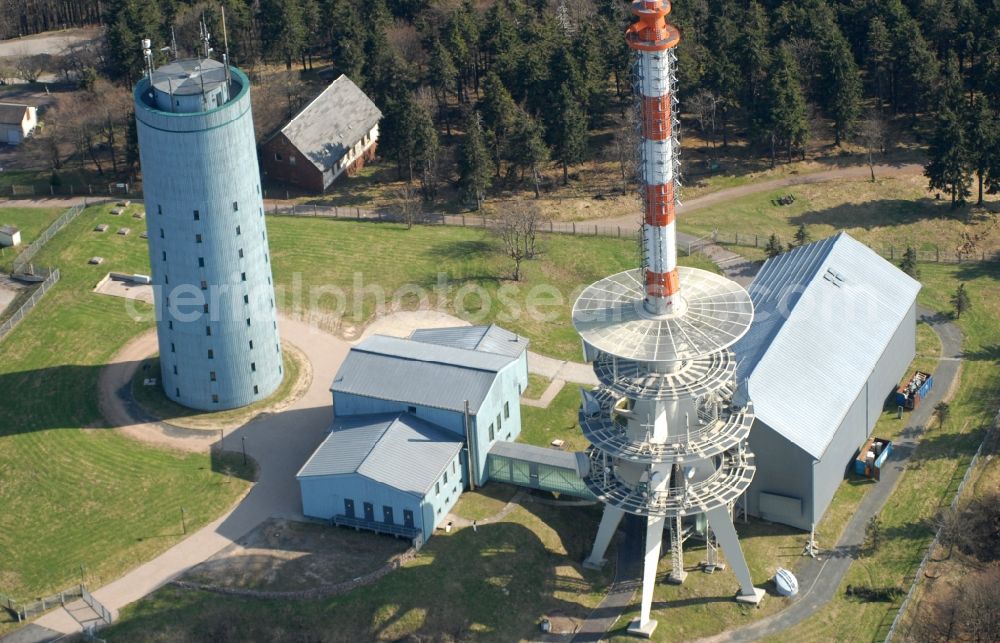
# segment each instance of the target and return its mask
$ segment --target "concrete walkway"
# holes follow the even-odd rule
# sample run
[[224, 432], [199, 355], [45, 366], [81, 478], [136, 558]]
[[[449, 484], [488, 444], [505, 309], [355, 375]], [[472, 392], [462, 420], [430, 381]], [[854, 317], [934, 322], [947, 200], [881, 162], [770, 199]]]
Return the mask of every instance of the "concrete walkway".
[[[150, 561], [134, 569], [115, 581], [93, 592], [94, 596], [116, 616], [121, 608], [143, 597], [236, 541], [270, 516], [297, 518], [301, 501], [295, 475], [308, 456], [322, 440], [331, 419], [329, 385], [350, 347], [346, 342], [305, 324], [283, 317], [280, 322], [281, 337], [309, 355], [313, 371], [312, 384], [300, 399], [284, 411], [259, 417], [242, 427], [225, 435], [225, 449], [237, 450], [245, 437], [247, 452], [260, 466], [260, 477], [249, 492], [233, 509]], [[161, 425], [128, 420], [121, 429], [132, 437], [162, 446], [169, 437]], [[37, 619], [34, 626], [62, 633], [80, 632], [80, 624], [63, 608]], [[176, 439], [178, 448], [191, 449], [193, 439], [205, 449], [217, 442], [217, 433], [209, 432], [210, 438], [191, 438], [192, 429]], [[138, 346], [130, 344], [128, 356], [115, 358], [132, 364], [132, 372], [139, 363], [129, 356], [143, 352], [141, 342]], [[120, 389], [101, 392], [124, 404]], [[129, 416], [126, 409], [119, 408], [114, 416], [116, 422]], [[145, 348], [145, 357], [155, 351], [155, 336]]]
[[520, 401], [522, 405], [538, 408], [547, 408], [567, 383], [564, 380], [556, 379], [551, 381], [549, 385], [543, 393], [537, 400], [528, 398], [522, 397]]

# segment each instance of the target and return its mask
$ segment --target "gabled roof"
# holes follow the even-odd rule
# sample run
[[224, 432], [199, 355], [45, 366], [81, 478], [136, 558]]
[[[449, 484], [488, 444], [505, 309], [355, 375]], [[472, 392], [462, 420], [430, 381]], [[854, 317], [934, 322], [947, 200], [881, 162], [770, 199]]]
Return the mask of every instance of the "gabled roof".
[[747, 391], [753, 403], [756, 417], [815, 458], [822, 457], [847, 412], [869, 378], [878, 360], [915, 300], [921, 284], [844, 232], [768, 260], [748, 289], [755, 307], [755, 319], [749, 331], [733, 348], [739, 361], [738, 379], [747, 378]]
[[517, 357], [528, 348], [528, 339], [506, 330], [494, 324], [489, 325], [452, 327], [414, 330], [409, 337], [415, 341], [502, 355]]
[[322, 172], [331, 168], [343, 155], [378, 123], [382, 116], [381, 111], [354, 82], [342, 74], [308, 104], [279, 131], [311, 163]]
[[331, 388], [334, 393], [346, 393], [455, 411], [464, 411], [464, 401], [469, 401], [470, 412], [476, 413], [500, 371], [515, 360], [506, 356], [379, 335], [374, 335], [352, 348], [337, 374]]
[[28, 107], [27, 105], [6, 103], [0, 103], [0, 124], [13, 124], [20, 125], [22, 122]]
[[310, 457], [297, 474], [297, 478], [352, 474], [356, 473], [404, 492], [423, 498], [462, 448], [462, 441], [438, 426], [407, 413], [354, 416], [336, 420], [329, 435]]

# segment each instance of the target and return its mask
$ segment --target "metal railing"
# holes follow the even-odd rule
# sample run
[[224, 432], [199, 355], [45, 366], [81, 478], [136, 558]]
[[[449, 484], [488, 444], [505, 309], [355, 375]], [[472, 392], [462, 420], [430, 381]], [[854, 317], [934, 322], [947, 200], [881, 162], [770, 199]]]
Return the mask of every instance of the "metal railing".
[[[899, 608], [883, 642], [889, 643], [896, 634], [899, 627], [919, 584], [919, 580], [923, 576], [925, 568], [934, 550], [939, 543], [941, 527], [935, 533], [935, 534], [914, 574], [910, 587]], [[998, 412], [991, 426], [965, 471], [964, 475], [949, 506], [954, 511], [966, 486], [975, 470], [984, 448], [990, 440], [993, 432], [1000, 426], [1000, 412]]]
[[69, 588], [56, 594], [45, 596], [27, 603], [21, 603], [3, 594], [0, 594], [0, 606], [10, 612], [20, 623], [28, 620], [35, 615], [43, 613], [57, 606], [65, 605], [68, 601], [82, 596], [85, 591], [85, 587], [81, 584]]
[[111, 624], [113, 621], [113, 617], [110, 611], [94, 598], [92, 594], [87, 590], [85, 586], [81, 585], [80, 587], [83, 601], [107, 624]]
[[71, 207], [50, 225], [43, 233], [15, 258], [12, 269], [12, 273], [22, 273], [23, 269], [52, 237], [81, 213], [86, 205], [79, 204]]
[[405, 526], [392, 523], [381, 522], [351, 517], [344, 515], [335, 515], [333, 518], [333, 524], [340, 526], [344, 526], [397, 536], [413, 539], [422, 534], [419, 528]]
[[13, 314], [10, 318], [0, 325], [0, 341], [15, 328], [18, 324], [27, 314], [44, 296], [48, 291], [60, 278], [60, 273], [58, 269], [48, 270], [48, 275], [38, 288], [35, 289], [30, 298], [21, 305]]

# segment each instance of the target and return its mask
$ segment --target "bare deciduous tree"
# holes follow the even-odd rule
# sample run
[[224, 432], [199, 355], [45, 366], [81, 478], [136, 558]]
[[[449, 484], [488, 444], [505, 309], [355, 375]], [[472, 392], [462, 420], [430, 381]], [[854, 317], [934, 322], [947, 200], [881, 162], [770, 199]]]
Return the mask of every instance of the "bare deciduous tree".
[[636, 135], [637, 119], [634, 111], [626, 109], [625, 116], [614, 132], [613, 137], [608, 146], [609, 155], [618, 163], [622, 194], [628, 194], [630, 184], [636, 180], [639, 163], [639, 148], [636, 141]]
[[23, 51], [16, 56], [15, 69], [17, 77], [29, 83], [33, 83], [37, 81], [41, 74], [45, 72], [49, 56], [42, 54], [31, 55]]
[[515, 281], [519, 281], [521, 277], [521, 265], [523, 261], [532, 259], [536, 254], [536, 247], [537, 234], [543, 222], [544, 218], [536, 204], [517, 199], [511, 202], [502, 208], [495, 221], [493, 229], [496, 235], [501, 240], [503, 251], [514, 263], [513, 271], [511, 277]]
[[862, 121], [858, 132], [860, 141], [866, 150], [867, 161], [871, 175], [871, 181], [875, 183], [874, 162], [874, 157], [875, 153], [884, 154], [886, 141], [886, 126], [882, 117], [878, 114], [875, 114], [870, 117]]
[[414, 224], [422, 220], [422, 211], [421, 198], [417, 191], [412, 184], [406, 183], [397, 191], [396, 209], [401, 219], [406, 225], [407, 229], [411, 229]]

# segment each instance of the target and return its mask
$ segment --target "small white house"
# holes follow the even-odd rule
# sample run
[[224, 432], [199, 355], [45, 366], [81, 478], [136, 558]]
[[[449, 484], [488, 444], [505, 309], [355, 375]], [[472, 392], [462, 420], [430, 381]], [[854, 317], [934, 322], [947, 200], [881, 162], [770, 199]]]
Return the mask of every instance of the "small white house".
[[30, 135], [37, 125], [37, 112], [36, 107], [27, 105], [7, 103], [0, 103], [0, 144], [5, 143], [11, 145], [17, 145]]
[[15, 247], [21, 245], [21, 235], [19, 229], [13, 226], [5, 225], [0, 227], [0, 247]]

